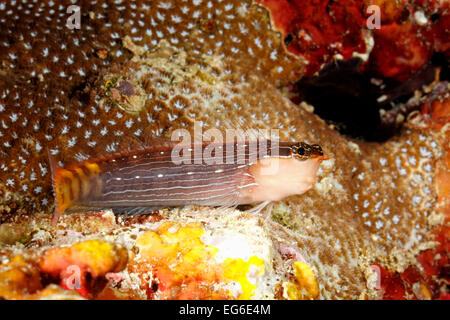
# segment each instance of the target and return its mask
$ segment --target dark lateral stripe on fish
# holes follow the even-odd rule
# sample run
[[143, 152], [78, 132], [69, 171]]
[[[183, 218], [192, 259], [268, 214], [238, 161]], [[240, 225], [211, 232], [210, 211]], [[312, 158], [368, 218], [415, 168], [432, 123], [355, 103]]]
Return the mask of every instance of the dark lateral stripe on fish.
[[138, 206], [177, 206], [189, 204], [198, 204], [198, 205], [214, 203], [214, 205], [233, 205], [237, 202], [238, 193], [234, 185], [228, 185], [228, 186], [213, 190], [203, 189], [202, 190], [190, 193], [183, 192], [177, 193], [166, 194], [158, 196], [152, 195], [147, 195], [146, 197], [142, 198], [131, 197], [131, 195], [124, 195], [118, 199], [102, 200], [95, 200], [89, 201], [89, 206], [100, 207], [120, 207], [133, 205]]
[[[143, 200], [145, 199], [154, 204], [160, 201], [160, 204], [168, 203], [169, 199], [176, 202], [181, 201], [191, 200], [195, 202], [200, 200], [205, 201], [209, 197], [235, 190], [244, 183], [248, 183], [249, 177], [243, 177], [246, 167], [224, 169], [219, 169], [221, 172], [214, 171], [209, 167], [202, 166], [191, 168], [192, 175], [184, 172], [179, 173], [179, 167], [173, 167], [169, 170], [165, 169], [157, 172], [163, 172], [158, 178], [158, 174], [136, 178], [129, 177], [128, 180], [124, 180], [123, 172], [113, 178], [109, 183], [104, 185], [102, 192], [99, 196], [106, 202], [114, 203], [117, 199], [136, 200]], [[86, 199], [88, 202], [95, 199]], [[110, 180], [112, 175], [107, 175]]]
[[225, 183], [236, 176], [241, 174], [241, 170], [235, 170], [235, 172], [231, 172], [225, 171], [221, 173], [201, 174], [196, 174], [188, 175], [187, 179], [184, 174], [177, 174], [178, 179], [174, 179], [174, 177], [168, 174], [159, 177], [157, 176], [141, 176], [138, 178], [135, 177], [126, 179], [124, 178], [114, 178], [109, 182], [105, 184], [104, 191], [105, 195], [110, 192], [119, 189], [134, 187], [136, 191], [152, 188], [152, 186], [158, 186], [162, 189], [181, 187], [179, 188], [188, 187], [192, 187], [196, 185], [200, 186], [203, 185], [207, 185], [214, 181], [221, 184]]

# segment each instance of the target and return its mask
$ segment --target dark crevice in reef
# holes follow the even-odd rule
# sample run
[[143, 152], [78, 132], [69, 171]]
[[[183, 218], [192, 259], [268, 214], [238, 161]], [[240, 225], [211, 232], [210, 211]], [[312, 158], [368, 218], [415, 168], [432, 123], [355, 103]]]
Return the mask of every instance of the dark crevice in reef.
[[316, 76], [304, 78], [294, 85], [293, 91], [295, 95], [292, 101], [296, 102], [305, 101], [314, 106], [315, 113], [330, 124], [334, 125], [339, 132], [347, 136], [361, 140], [383, 142], [398, 133], [401, 125], [397, 119], [406, 119], [407, 115], [420, 107], [420, 103], [416, 104], [412, 103], [410, 99], [414, 96], [414, 92], [433, 82], [436, 76], [436, 70], [440, 68], [440, 81], [449, 81], [449, 61], [443, 56], [436, 54], [430, 62], [408, 80], [404, 82], [399, 82], [387, 79], [379, 79], [368, 73], [359, 71], [362, 62], [358, 57], [343, 61], [337, 61], [327, 64]]

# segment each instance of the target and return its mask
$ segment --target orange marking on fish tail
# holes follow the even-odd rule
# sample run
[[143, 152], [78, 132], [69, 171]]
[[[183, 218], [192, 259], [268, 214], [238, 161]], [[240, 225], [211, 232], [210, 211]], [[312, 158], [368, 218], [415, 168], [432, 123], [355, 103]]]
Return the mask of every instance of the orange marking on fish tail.
[[72, 171], [72, 178], [70, 182], [71, 188], [71, 200], [73, 201], [79, 198], [82, 193], [82, 189], [81, 191], [82, 186], [83, 176], [80, 176], [80, 173], [81, 169], [77, 169], [79, 170]]
[[100, 168], [98, 164], [96, 163], [91, 162], [87, 162], [83, 163], [83, 165], [90, 173], [92, 175], [96, 175], [100, 173]]
[[92, 181], [91, 181], [93, 176], [99, 173], [98, 165], [89, 162], [85, 162], [76, 167], [73, 168], [73, 171], [78, 175], [79, 181], [78, 189], [79, 193], [77, 193], [77, 198], [86, 198], [90, 194], [92, 187]]
[[77, 174], [78, 182], [79, 180], [78, 189], [77, 198], [82, 198], [86, 197], [89, 193], [90, 189], [89, 180], [89, 172], [84, 171], [82, 166], [77, 168], [73, 171]]
[[54, 193], [55, 199], [55, 208], [52, 219], [52, 224], [55, 226], [59, 218], [66, 209], [70, 207], [72, 200], [70, 199], [71, 185], [67, 185], [67, 177], [71, 181], [73, 177], [71, 172], [59, 166], [56, 161], [54, 157], [48, 151], [49, 160], [52, 176], [52, 185]]

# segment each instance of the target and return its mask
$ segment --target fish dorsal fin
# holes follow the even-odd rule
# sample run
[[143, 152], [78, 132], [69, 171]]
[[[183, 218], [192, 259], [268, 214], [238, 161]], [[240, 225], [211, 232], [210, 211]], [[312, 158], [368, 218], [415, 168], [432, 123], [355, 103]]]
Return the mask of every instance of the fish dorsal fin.
[[[97, 162], [131, 155], [137, 153], [144, 152], [150, 150], [162, 150], [170, 148], [176, 145], [178, 142], [173, 142], [162, 137], [139, 139], [133, 136], [123, 136], [118, 138], [113, 151], [108, 152], [103, 148], [99, 148], [93, 151], [88, 156], [81, 159], [76, 159], [74, 156], [70, 157], [63, 152], [57, 158], [64, 164], [64, 168], [71, 168], [76, 167], [83, 163], [90, 162]], [[57, 164], [55, 157], [53, 157], [53, 163]]]
[[[136, 136], [132, 134], [106, 139], [105, 145], [94, 149], [90, 154], [86, 155], [82, 158], [77, 158], [76, 155], [61, 153], [57, 158], [65, 165], [76, 165], [85, 161], [99, 161], [119, 157], [150, 150], [168, 149], [175, 146], [195, 144], [209, 144], [218, 142], [214, 137], [208, 137], [209, 129], [215, 129], [222, 137], [219, 142], [228, 143], [247, 141], [270, 140], [277, 138], [276, 129], [264, 129], [261, 122], [259, 128], [255, 123], [255, 127], [252, 127], [252, 123], [248, 123], [241, 119], [237, 120], [222, 120], [218, 127], [204, 125], [200, 122], [193, 122], [191, 127], [181, 128], [175, 128], [170, 131], [166, 131], [160, 136], [155, 134], [154, 130], [150, 128], [144, 130], [140, 136]], [[108, 151], [106, 146], [111, 146]]]

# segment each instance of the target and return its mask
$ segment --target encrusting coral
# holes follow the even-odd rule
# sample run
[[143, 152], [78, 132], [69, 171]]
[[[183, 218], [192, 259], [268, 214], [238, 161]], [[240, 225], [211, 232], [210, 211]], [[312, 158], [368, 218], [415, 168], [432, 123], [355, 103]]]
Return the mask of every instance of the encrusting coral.
[[[108, 249], [125, 247], [130, 259], [108, 264], [98, 275], [108, 285], [95, 291], [95, 298], [376, 298], [384, 295], [377, 283], [374, 264], [400, 273], [417, 262], [416, 257], [422, 249], [434, 250], [433, 226], [448, 223], [449, 189], [448, 119], [450, 100], [447, 89], [444, 93], [423, 95], [424, 112], [409, 120], [400, 135], [383, 144], [363, 142], [345, 138], [312, 113], [308, 104], [294, 105], [277, 88], [299, 78], [311, 68], [309, 56], [299, 57], [287, 51], [281, 35], [272, 28], [271, 17], [266, 9], [250, 1], [165, 0], [149, 2], [112, 2], [80, 1], [82, 16], [80, 29], [69, 30], [65, 25], [70, 1], [29, 3], [0, 3], [0, 152], [0, 192], [2, 208], [0, 238], [5, 244], [0, 252], [3, 269], [13, 263], [22, 264], [36, 274], [55, 273], [57, 283], [66, 264], [55, 260], [46, 268], [21, 261], [21, 253], [35, 258], [38, 250], [76, 250], [78, 241], [97, 241], [101, 259], [108, 261]], [[322, 164], [315, 187], [306, 194], [275, 203], [271, 211], [274, 221], [258, 226], [257, 218], [243, 215], [237, 210], [216, 214], [212, 208], [187, 207], [182, 210], [161, 210], [158, 214], [115, 221], [111, 213], [89, 213], [64, 217], [56, 227], [51, 227], [49, 214], [54, 206], [48, 152], [63, 164], [140, 147], [155, 138], [169, 140], [173, 130], [183, 128], [191, 130], [194, 121], [201, 121], [204, 129], [245, 123], [247, 127], [280, 129], [281, 139], [320, 144], [329, 159]], [[231, 257], [204, 266], [210, 270], [202, 275], [196, 268], [221, 252], [201, 236], [209, 230], [223, 230], [225, 239], [239, 238], [246, 223], [266, 231], [248, 240], [249, 247], [260, 245], [268, 253]], [[44, 289], [37, 278], [35, 287], [24, 290], [20, 278], [11, 285], [0, 274], [0, 294], [7, 299], [25, 297]], [[81, 255], [69, 262], [95, 273]], [[432, 297], [439, 297], [442, 285], [427, 289]], [[176, 251], [189, 258], [182, 262], [176, 259]], [[166, 285], [176, 288], [168, 292]], [[81, 291], [83, 297], [93, 297]], [[192, 263], [187, 269], [183, 263]]]

